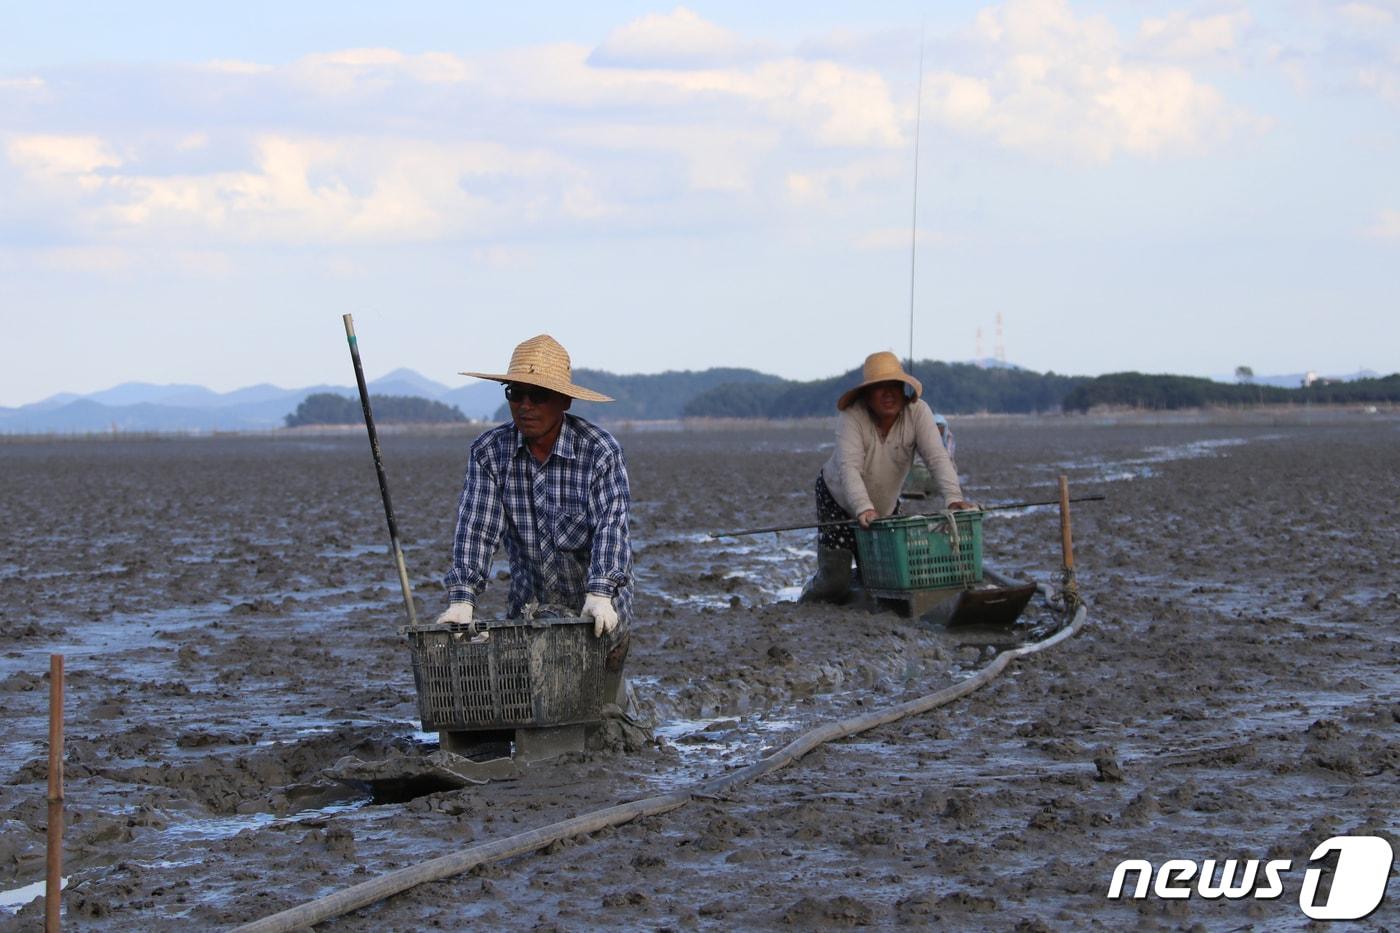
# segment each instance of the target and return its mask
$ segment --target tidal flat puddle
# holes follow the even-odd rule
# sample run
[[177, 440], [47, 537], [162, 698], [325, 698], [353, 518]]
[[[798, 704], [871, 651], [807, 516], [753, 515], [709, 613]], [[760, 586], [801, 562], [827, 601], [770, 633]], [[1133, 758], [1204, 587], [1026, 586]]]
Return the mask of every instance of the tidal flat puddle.
[[[41, 880], [13, 889], [0, 891], [0, 910], [12, 914], [16, 913], [22, 908], [34, 900], [45, 895], [47, 881]], [[60, 890], [68, 888], [69, 877], [65, 876], [60, 879]]]
[[[263, 812], [229, 816], [201, 817], [171, 822], [168, 827], [154, 835], [152, 842], [158, 846], [162, 840], [183, 847], [192, 842], [207, 842], [231, 837], [247, 830], [261, 830], [274, 827], [319, 822], [331, 817], [356, 811], [370, 803], [370, 797], [367, 792], [362, 800], [304, 809], [281, 815]], [[163, 865], [173, 867], [195, 863], [202, 856], [193, 854], [185, 860], [164, 860]]]
[[[816, 552], [809, 546], [744, 543], [732, 545], [705, 535], [694, 535], [691, 543], [701, 545], [685, 554], [689, 566], [717, 568], [698, 575], [692, 573], [686, 580], [692, 592], [678, 591], [670, 573], [640, 567], [637, 571], [638, 585], [676, 607], [721, 609], [730, 608], [736, 594], [746, 606], [758, 602], [794, 602], [800, 593]], [[720, 592], [700, 592], [701, 587], [720, 587]]]
[[664, 739], [676, 754], [676, 766], [663, 773], [651, 776], [648, 782], [660, 792], [670, 791], [694, 784], [708, 777], [716, 776], [729, 768], [746, 766], [779, 749], [798, 734], [803, 727], [801, 720], [787, 717], [780, 711], [773, 711], [768, 717], [759, 716], [671, 719], [656, 725], [654, 732], [658, 739]]
[[1083, 480], [1094, 482], [1113, 482], [1137, 480], [1157, 475], [1154, 466], [1175, 461], [1218, 456], [1221, 450], [1250, 443], [1250, 439], [1241, 437], [1198, 440], [1176, 445], [1145, 447], [1141, 455], [1122, 457], [1093, 457], [1062, 462], [1056, 465], [1064, 471], [1087, 472]]

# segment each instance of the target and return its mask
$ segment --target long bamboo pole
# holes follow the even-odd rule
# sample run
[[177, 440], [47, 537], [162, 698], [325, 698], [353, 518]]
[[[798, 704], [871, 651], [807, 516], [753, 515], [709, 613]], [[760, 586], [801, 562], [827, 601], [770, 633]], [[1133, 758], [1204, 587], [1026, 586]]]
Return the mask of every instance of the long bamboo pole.
[[62, 850], [64, 811], [63, 776], [63, 707], [64, 655], [52, 653], [50, 669], [50, 705], [48, 783], [48, 810], [45, 921], [45, 933], [58, 933], [61, 924]]
[[342, 316], [351, 355], [364, 416], [379, 484], [390, 537], [391, 548], [403, 594], [409, 625], [417, 625], [416, 612], [409, 582], [386, 477], [383, 467], [381, 449], [379, 443], [353, 325], [352, 315], [347, 313]]

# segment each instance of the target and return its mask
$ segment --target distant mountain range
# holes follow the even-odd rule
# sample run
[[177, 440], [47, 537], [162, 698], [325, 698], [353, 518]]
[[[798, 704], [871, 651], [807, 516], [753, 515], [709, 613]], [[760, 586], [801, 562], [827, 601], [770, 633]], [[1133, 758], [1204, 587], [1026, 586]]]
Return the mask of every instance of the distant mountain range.
[[[84, 396], [64, 392], [19, 408], [0, 408], [0, 433], [57, 433], [263, 430], [283, 427], [285, 418], [310, 394], [327, 392], [357, 397], [357, 389], [347, 386], [321, 385], [292, 389], [262, 383], [221, 394], [199, 385], [130, 382]], [[499, 384], [484, 382], [453, 388], [428, 380], [410, 369], [400, 369], [368, 383], [372, 395], [422, 396], [457, 406], [468, 418], [488, 418], [498, 406], [502, 394]]]
[[[310, 394], [329, 393], [358, 397], [355, 387], [322, 385], [290, 389], [262, 383], [221, 394], [199, 385], [130, 382], [86, 395], [63, 393], [17, 408], [0, 408], [0, 433], [186, 432], [264, 430], [284, 427], [286, 417]], [[581, 369], [574, 372], [576, 382], [618, 398], [616, 405], [577, 404], [574, 410], [589, 417], [661, 419], [678, 417], [687, 401], [719, 384], [741, 382], [780, 382], [781, 378], [745, 369], [717, 368], [703, 371], [627, 376]], [[491, 381], [477, 381], [455, 388], [433, 381], [410, 369], [398, 369], [368, 383], [371, 395], [416, 396], [455, 406], [469, 419], [491, 420], [498, 415], [504, 400], [501, 384]]]

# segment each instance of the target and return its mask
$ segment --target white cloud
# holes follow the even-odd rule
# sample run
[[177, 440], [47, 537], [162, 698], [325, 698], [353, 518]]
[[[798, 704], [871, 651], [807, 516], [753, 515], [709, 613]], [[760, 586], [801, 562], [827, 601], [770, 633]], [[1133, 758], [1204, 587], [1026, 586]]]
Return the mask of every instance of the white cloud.
[[469, 62], [453, 54], [434, 52], [411, 55], [387, 48], [360, 48], [308, 55], [294, 63], [288, 71], [294, 80], [322, 94], [334, 96], [361, 94], [382, 89], [403, 81], [427, 84], [459, 84], [471, 80], [475, 71]]
[[823, 61], [810, 62], [788, 57], [776, 58], [741, 67], [689, 69], [595, 67], [586, 46], [557, 44], [507, 52], [483, 62], [478, 70], [483, 92], [489, 99], [565, 107], [582, 114], [596, 109], [623, 107], [658, 122], [658, 131], [690, 111], [718, 112], [731, 124], [747, 125], [757, 122], [790, 130], [824, 146], [898, 146], [904, 143], [898, 113], [886, 82], [877, 72]]
[[653, 153], [674, 155], [684, 164], [687, 187], [693, 191], [722, 192], [749, 192], [754, 190], [758, 164], [781, 145], [780, 133], [772, 129], [733, 127], [722, 124], [704, 124], [659, 126], [648, 124], [591, 124], [585, 127], [563, 130], [558, 138], [594, 151], [612, 150], [629, 157]]
[[[1014, 0], [979, 12], [970, 41], [981, 57], [978, 68], [936, 71], [926, 81], [930, 109], [946, 126], [992, 139], [1002, 145], [1039, 155], [1105, 160], [1124, 154], [1145, 155], [1195, 151], [1241, 127], [1257, 129], [1262, 122], [1229, 106], [1221, 93], [1180, 65], [1162, 61], [1144, 61], [1104, 18], [1092, 16], [1077, 18], [1065, 0]], [[1195, 21], [1172, 19], [1144, 23], [1144, 32], [1157, 43], [1157, 55], [1195, 56], [1223, 49], [1232, 39], [1237, 17]]]
[[123, 162], [103, 139], [90, 135], [21, 135], [12, 137], [7, 141], [6, 152], [11, 162], [35, 176], [50, 178], [65, 176], [86, 176], [100, 169], [120, 166]]
[[[582, 171], [553, 155], [492, 144], [436, 143], [418, 140], [345, 138], [298, 138], [270, 134], [255, 140], [254, 166], [248, 170], [166, 175], [144, 174], [111, 156], [108, 144], [98, 138], [26, 137], [9, 142], [10, 159], [28, 172], [68, 186], [68, 194], [78, 200], [74, 223], [85, 229], [136, 232], [199, 231], [218, 240], [279, 241], [418, 240], [457, 234], [480, 235], [507, 229], [543, 215], [565, 219], [592, 219], [605, 215], [610, 207], [592, 191]], [[499, 194], [493, 185], [477, 184], [482, 179], [527, 179], [535, 184], [524, 197]]]
[[1242, 32], [1250, 26], [1252, 18], [1248, 10], [1242, 10], [1202, 17], [1194, 17], [1182, 11], [1174, 11], [1164, 18], [1144, 20], [1140, 27], [1139, 38], [1141, 44], [1157, 56], [1175, 60], [1205, 59], [1229, 55], [1240, 46]]
[[785, 192], [790, 202], [800, 206], [821, 206], [833, 201], [849, 198], [858, 198], [873, 187], [884, 185], [894, 178], [912, 183], [912, 167], [909, 161], [885, 157], [856, 159], [844, 163], [834, 168], [815, 169], [788, 173], [784, 179]]
[[[25, 183], [0, 196], [49, 226], [100, 237], [204, 240], [213, 247], [246, 242], [340, 243], [489, 237], [527, 230], [634, 224], [666, 205], [666, 215], [686, 224], [686, 210], [711, 211], [724, 197], [829, 212], [907, 178], [913, 116], [908, 97], [897, 102], [878, 68], [775, 52], [680, 7], [627, 23], [595, 47], [573, 42], [523, 47], [471, 56], [361, 47], [310, 54], [282, 67], [222, 59], [199, 66], [195, 81], [137, 84], [159, 95], [149, 122], [112, 118], [110, 135], [37, 133], [7, 137], [2, 150]], [[1125, 154], [1152, 155], [1203, 147], [1248, 120], [1230, 108], [1220, 93], [1177, 63], [1139, 56], [1102, 17], [1076, 15], [1065, 0], [1013, 0], [981, 11], [962, 38], [972, 63], [933, 72], [926, 83], [927, 113], [947, 128], [1041, 157], [1107, 159]], [[1143, 25], [1159, 56], [1204, 53], [1224, 47], [1245, 19], [1234, 16], [1193, 20], [1172, 16]], [[64, 113], [81, 114], [83, 88], [69, 82]], [[207, 123], [205, 103], [230, 117]]]
[[776, 117], [786, 112], [800, 115], [804, 124], [813, 128], [818, 142], [836, 146], [903, 146], [904, 140], [885, 81], [875, 72], [859, 71], [829, 62], [806, 62], [790, 59], [766, 65], [759, 69], [747, 89]]
[[590, 54], [589, 64], [607, 67], [682, 68], [723, 66], [765, 57], [765, 49], [759, 44], [747, 41], [734, 32], [707, 21], [682, 5], [668, 14], [648, 14], [615, 30]]
[[1372, 225], [1368, 227], [1363, 231], [1365, 235], [1372, 238], [1390, 240], [1400, 240], [1400, 210], [1381, 210]]

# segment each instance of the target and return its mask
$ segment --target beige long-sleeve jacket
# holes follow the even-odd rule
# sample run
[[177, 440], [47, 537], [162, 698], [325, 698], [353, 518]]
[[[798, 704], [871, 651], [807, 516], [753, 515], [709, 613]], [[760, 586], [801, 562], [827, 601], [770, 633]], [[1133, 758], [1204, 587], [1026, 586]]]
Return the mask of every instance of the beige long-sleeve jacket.
[[839, 414], [835, 450], [822, 469], [822, 475], [835, 500], [852, 516], [873, 508], [882, 517], [892, 514], [916, 451], [926, 463], [946, 505], [964, 498], [955, 470], [942, 442], [930, 408], [922, 399], [905, 406], [885, 438], [881, 439], [877, 428], [867, 409], [858, 401]]

